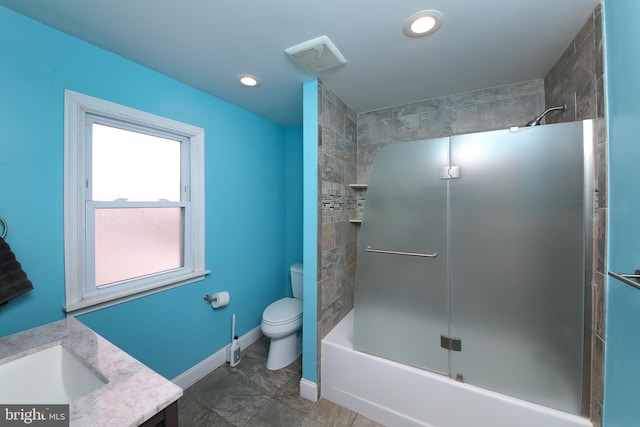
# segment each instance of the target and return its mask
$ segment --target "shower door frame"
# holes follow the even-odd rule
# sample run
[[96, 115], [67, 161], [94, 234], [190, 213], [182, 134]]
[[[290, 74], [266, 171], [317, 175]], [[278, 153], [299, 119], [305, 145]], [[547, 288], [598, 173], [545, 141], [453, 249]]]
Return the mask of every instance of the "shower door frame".
[[595, 182], [595, 164], [594, 151], [596, 146], [595, 135], [595, 122], [590, 119], [582, 121], [583, 136], [584, 192], [584, 218], [585, 222], [584, 233], [584, 254], [585, 258], [584, 285], [584, 311], [583, 344], [583, 365], [582, 412], [583, 416], [590, 418], [591, 400], [592, 356], [593, 294], [593, 287], [592, 283], [595, 272], [593, 258], [594, 250], [593, 246], [595, 241], [594, 235], [597, 231], [594, 224], [595, 196], [596, 191]]

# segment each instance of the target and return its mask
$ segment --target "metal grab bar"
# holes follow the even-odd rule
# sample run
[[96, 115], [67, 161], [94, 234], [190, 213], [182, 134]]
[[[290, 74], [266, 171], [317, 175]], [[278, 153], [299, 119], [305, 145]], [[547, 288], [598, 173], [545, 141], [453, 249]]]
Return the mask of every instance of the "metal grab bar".
[[415, 253], [409, 252], [393, 251], [385, 250], [373, 249], [372, 250], [370, 246], [367, 246], [366, 251], [368, 252], [385, 254], [389, 254], [409, 256], [424, 257], [433, 258], [437, 257], [437, 253], [428, 254], [424, 253]]
[[634, 282], [629, 278], [640, 279], [640, 274], [637, 274], [640, 271], [636, 270], [636, 274], [619, 274], [610, 271], [609, 270], [608, 275], [617, 279], [639, 290], [640, 290], [640, 283], [636, 282]]

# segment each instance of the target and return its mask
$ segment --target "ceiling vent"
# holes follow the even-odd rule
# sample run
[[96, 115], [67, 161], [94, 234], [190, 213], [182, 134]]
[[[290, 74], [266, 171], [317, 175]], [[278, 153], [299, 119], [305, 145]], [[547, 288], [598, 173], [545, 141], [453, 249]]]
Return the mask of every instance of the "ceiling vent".
[[327, 70], [346, 64], [346, 60], [327, 36], [321, 36], [316, 38], [285, 49], [285, 52], [300, 66], [307, 71], [312, 72], [319, 72]]

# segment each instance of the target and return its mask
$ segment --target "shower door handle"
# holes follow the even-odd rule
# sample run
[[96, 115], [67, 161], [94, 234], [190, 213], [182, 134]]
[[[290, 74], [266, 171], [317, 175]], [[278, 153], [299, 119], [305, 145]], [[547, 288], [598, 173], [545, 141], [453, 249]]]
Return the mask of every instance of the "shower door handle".
[[390, 254], [397, 255], [412, 256], [421, 257], [434, 258], [438, 256], [437, 252], [431, 253], [421, 253], [407, 252], [395, 251], [375, 249], [372, 249], [371, 246], [367, 246], [366, 251], [373, 253]]

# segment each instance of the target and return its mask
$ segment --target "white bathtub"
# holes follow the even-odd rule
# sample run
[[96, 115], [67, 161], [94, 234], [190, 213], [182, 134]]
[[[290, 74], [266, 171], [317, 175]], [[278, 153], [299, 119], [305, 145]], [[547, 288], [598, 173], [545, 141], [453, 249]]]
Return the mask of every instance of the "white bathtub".
[[455, 381], [450, 378], [353, 350], [353, 312], [350, 312], [321, 342], [321, 393], [322, 397], [359, 413], [386, 426], [477, 427], [591, 427], [590, 420]]

